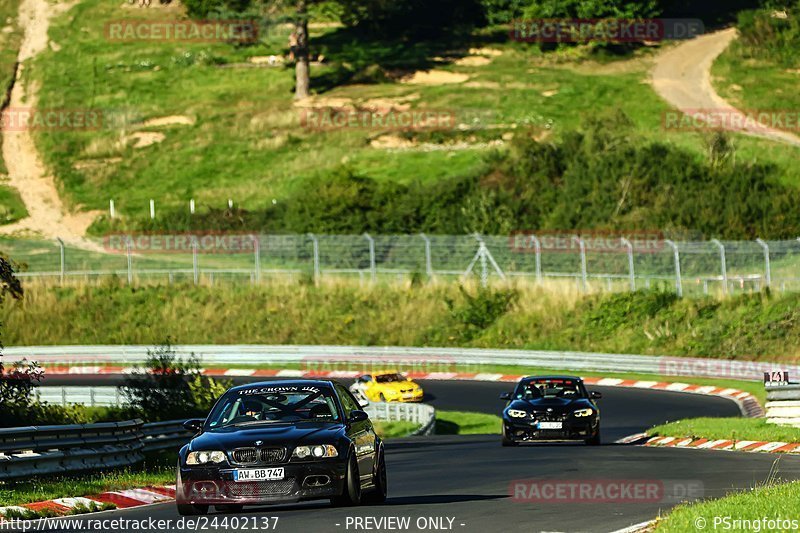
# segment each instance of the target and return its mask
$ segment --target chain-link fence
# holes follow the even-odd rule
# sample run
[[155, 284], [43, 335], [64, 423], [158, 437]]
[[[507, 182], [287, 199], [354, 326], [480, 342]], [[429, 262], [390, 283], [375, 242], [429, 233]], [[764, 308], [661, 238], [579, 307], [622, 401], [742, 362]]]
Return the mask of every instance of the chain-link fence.
[[670, 288], [681, 294], [756, 291], [768, 286], [780, 291], [800, 290], [800, 241], [708, 241], [678, 242], [662, 239], [591, 238], [577, 235], [448, 236], [440, 235], [277, 235], [200, 233], [167, 235], [117, 235], [70, 245], [60, 241], [0, 239], [0, 249], [21, 265], [20, 278], [50, 279], [60, 284], [75, 280], [90, 282], [113, 276], [132, 284], [155, 282], [215, 283], [224, 280], [255, 283], [278, 277], [302, 278], [312, 282], [335, 277], [354, 277], [365, 283], [391, 280], [410, 281], [474, 279], [486, 284], [493, 280], [528, 280], [533, 283], [564, 284], [580, 291], [620, 291], [656, 287]]

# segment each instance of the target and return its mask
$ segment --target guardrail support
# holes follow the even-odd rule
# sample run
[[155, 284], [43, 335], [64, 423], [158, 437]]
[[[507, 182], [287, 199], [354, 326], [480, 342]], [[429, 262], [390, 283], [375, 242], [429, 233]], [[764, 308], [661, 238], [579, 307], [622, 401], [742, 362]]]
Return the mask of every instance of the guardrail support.
[[765, 271], [765, 282], [767, 287], [771, 287], [771, 270], [769, 246], [765, 241], [759, 238], [755, 240], [763, 249], [764, 253]]
[[712, 239], [710, 242], [717, 246], [720, 254], [721, 272], [723, 280], [724, 287], [723, 288], [723, 293], [727, 295], [729, 291], [728, 282], [727, 267], [725, 247], [718, 239]]
[[312, 241], [313, 255], [313, 276], [315, 284], [319, 283], [320, 277], [320, 268], [319, 245], [318, 239], [313, 233], [309, 233], [308, 236]]
[[371, 281], [373, 284], [376, 280], [377, 274], [376, 261], [375, 242], [373, 238], [367, 233], [365, 233], [364, 236], [367, 240], [369, 245], [370, 267], [370, 271]]
[[629, 271], [629, 276], [630, 290], [635, 293], [636, 289], [635, 276], [635, 271], [633, 251], [633, 247], [631, 243], [628, 239], [623, 237], [621, 240], [622, 244], [626, 246], [627, 250], [628, 263]]
[[678, 296], [681, 297], [683, 296], [682, 282], [681, 276], [680, 257], [679, 251], [677, 245], [673, 241], [669, 240], [664, 241], [673, 251], [674, 262], [675, 272], [675, 277], [676, 291]]

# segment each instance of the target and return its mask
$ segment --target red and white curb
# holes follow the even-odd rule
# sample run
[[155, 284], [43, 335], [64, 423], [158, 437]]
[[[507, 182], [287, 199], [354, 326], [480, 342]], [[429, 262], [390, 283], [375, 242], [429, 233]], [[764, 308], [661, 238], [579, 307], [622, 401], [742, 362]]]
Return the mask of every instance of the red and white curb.
[[[732, 388], [722, 388], [710, 385], [704, 385], [610, 378], [585, 377], [584, 384], [608, 387], [619, 387], [658, 390], [722, 397], [737, 402], [744, 417], [764, 417], [765, 411], [753, 394]], [[355, 379], [364, 373], [359, 371], [321, 371], [290, 369], [235, 369], [207, 368], [201, 370], [204, 375], [222, 377], [243, 377], [324, 378]], [[494, 373], [473, 373], [439, 372], [429, 373], [411, 372], [407, 374], [411, 379], [428, 380], [454, 380], [500, 382], [516, 382], [525, 376]], [[110, 366], [46, 366], [47, 375], [109, 375], [132, 374], [141, 371], [132, 367]]]
[[653, 447], [664, 447], [687, 448], [718, 450], [737, 451], [757, 453], [789, 453], [791, 454], [800, 453], [800, 443], [753, 441], [744, 440], [740, 441], [728, 440], [716, 440], [688, 438], [664, 437], [651, 437], [642, 445]]
[[15, 506], [0, 507], [0, 521], [9, 509], [20, 512], [49, 510], [59, 515], [67, 515], [73, 509], [79, 506], [87, 508], [97, 507], [98, 511], [104, 504], [112, 504], [118, 509], [123, 509], [171, 501], [175, 499], [176, 486], [172, 485], [166, 486], [156, 486], [107, 492], [95, 496], [63, 498]]

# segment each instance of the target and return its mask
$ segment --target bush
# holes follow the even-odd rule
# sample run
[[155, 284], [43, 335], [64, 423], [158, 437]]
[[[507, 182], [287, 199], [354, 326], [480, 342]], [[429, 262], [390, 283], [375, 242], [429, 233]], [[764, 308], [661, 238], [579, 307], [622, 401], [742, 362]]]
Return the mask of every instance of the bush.
[[504, 289], [478, 288], [476, 295], [472, 295], [461, 285], [459, 289], [464, 301], [458, 304], [446, 297], [445, 301], [451, 316], [461, 328], [461, 337], [466, 340], [470, 340], [489, 327], [508, 311], [518, 297], [517, 291], [512, 289]]

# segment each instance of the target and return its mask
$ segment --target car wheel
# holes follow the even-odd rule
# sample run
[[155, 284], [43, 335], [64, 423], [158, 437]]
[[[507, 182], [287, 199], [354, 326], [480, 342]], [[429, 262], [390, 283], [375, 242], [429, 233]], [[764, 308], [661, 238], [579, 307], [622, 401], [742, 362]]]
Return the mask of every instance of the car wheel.
[[601, 444], [601, 435], [599, 429], [598, 430], [595, 436], [589, 439], [585, 440], [586, 445], [597, 446]]
[[333, 497], [330, 502], [336, 507], [358, 506], [361, 502], [361, 485], [357, 462], [354, 451], [350, 453], [343, 491], [341, 495]]
[[243, 505], [233, 504], [228, 504], [224, 505], [216, 505], [215, 508], [218, 512], [229, 513], [237, 513], [242, 511], [244, 507]]
[[507, 438], [507, 433], [504, 427], [503, 429], [501, 443], [503, 447], [508, 447], [517, 446], [518, 444], [517, 442], [512, 439]]
[[177, 508], [179, 515], [184, 516], [191, 516], [204, 515], [208, 513], [209, 507], [208, 505], [179, 504], [177, 504]]
[[369, 493], [364, 495], [364, 502], [370, 504], [380, 504], [385, 502], [387, 498], [388, 486], [384, 453], [382, 449], [379, 455], [377, 467], [373, 479], [374, 490]]

